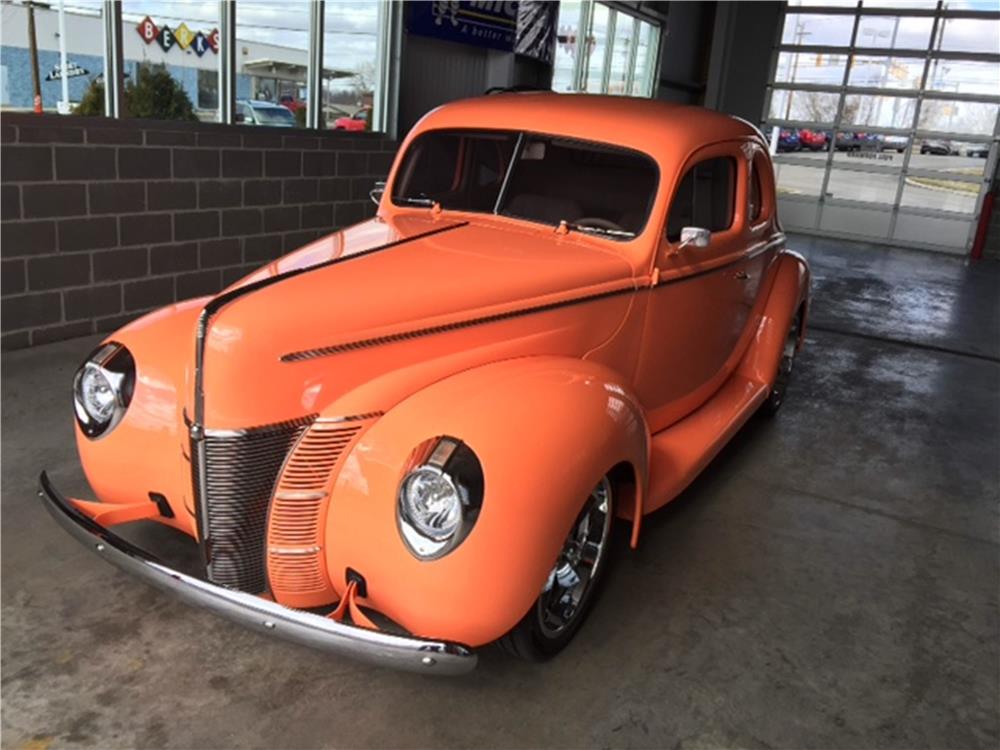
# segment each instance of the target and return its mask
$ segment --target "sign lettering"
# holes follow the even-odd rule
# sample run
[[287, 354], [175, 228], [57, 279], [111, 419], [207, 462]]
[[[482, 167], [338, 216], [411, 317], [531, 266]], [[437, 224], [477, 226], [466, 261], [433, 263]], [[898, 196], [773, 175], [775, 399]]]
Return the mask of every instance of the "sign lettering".
[[136, 27], [139, 34], [147, 44], [149, 44], [156, 40], [159, 30], [153, 21], [147, 16]]
[[219, 32], [217, 28], [213, 29], [209, 32], [200, 31], [194, 32], [183, 21], [173, 29], [166, 25], [160, 27], [148, 16], [137, 24], [136, 31], [147, 44], [158, 43], [165, 53], [175, 46], [183, 50], [192, 50], [200, 57], [210, 50], [217, 54], [219, 50]]
[[181, 24], [174, 29], [174, 34], [176, 42], [181, 49], [187, 50], [194, 38], [194, 35], [183, 21]]

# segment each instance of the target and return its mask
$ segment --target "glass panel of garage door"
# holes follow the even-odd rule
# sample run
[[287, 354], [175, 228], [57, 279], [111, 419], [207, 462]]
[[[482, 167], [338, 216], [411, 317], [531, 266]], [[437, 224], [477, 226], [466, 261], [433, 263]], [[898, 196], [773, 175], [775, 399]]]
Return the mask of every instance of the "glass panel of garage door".
[[995, 97], [1000, 91], [1000, 62], [988, 62], [965, 60], [935, 59], [931, 61], [926, 87], [928, 91], [967, 94], [982, 94]]
[[898, 96], [875, 96], [850, 94], [845, 97], [841, 121], [844, 126], [853, 126], [857, 128], [880, 128], [909, 129], [912, 125], [915, 112], [916, 99]]
[[929, 98], [924, 100], [919, 114], [918, 130], [984, 136], [991, 135], [995, 128], [998, 110], [998, 105], [993, 103], [935, 99]]
[[819, 197], [822, 186], [825, 169], [821, 166], [817, 167], [804, 165], [798, 162], [786, 163], [776, 161], [774, 167], [778, 193], [779, 197], [791, 196], [796, 197]]
[[781, 42], [786, 45], [849, 46], [855, 18], [850, 15], [828, 15], [797, 13], [787, 13], [785, 20]]
[[[910, 175], [906, 179], [900, 206], [918, 209], [929, 209], [970, 214], [974, 212], [980, 188], [980, 181], [964, 181], [958, 178], [966, 175], [962, 175], [963, 166], [956, 166], [954, 175], [945, 174], [939, 175]], [[961, 164], [962, 157], [942, 157], [955, 164]]]
[[920, 86], [926, 61], [920, 58], [907, 58], [858, 55], [853, 58], [848, 83], [850, 87], [874, 88], [900, 90], [917, 90]]
[[844, 71], [848, 59], [846, 54], [810, 52], [780, 52], [775, 71], [775, 82], [818, 84], [839, 87], [842, 83]]
[[896, 167], [862, 172], [857, 169], [835, 168], [831, 170], [826, 195], [827, 199], [881, 204], [890, 207], [895, 201], [899, 180], [899, 169]]
[[362, 131], [371, 130], [372, 109], [376, 100], [377, 68], [377, 49], [379, 12], [377, 0], [356, 0], [350, 3], [326, 2], [324, 8], [323, 83], [323, 123], [327, 129]]
[[[945, 18], [941, 20], [941, 27], [935, 48], [944, 51], [1000, 54], [1000, 20], [976, 18]], [[978, 10], [997, 10], [997, 4], [993, 3], [985, 7], [979, 7]]]
[[583, 90], [590, 93], [601, 93], [603, 88], [603, 76], [608, 40], [608, 31], [610, 12], [607, 7], [596, 2], [592, 7], [590, 32], [587, 37], [588, 57]]
[[305, 126], [309, 25], [309, 8], [307, 3], [277, 3], [270, 0], [239, 0], [237, 9], [236, 46], [236, 99], [248, 105], [253, 121], [245, 123], [275, 127], [301, 127]]
[[792, 90], [775, 88], [772, 93], [769, 115], [769, 119], [816, 123], [831, 126], [836, 116], [839, 100], [838, 94], [829, 92]]
[[[190, 4], [157, 2], [153, 0], [126, 0], [122, 3], [123, 49], [127, 110], [129, 116], [145, 118], [214, 121], [218, 119], [218, 5], [209, 3]], [[129, 94], [137, 89], [162, 91], [164, 86], [173, 86], [178, 92], [177, 96], [171, 97]]]
[[929, 42], [933, 26], [933, 18], [926, 17], [862, 16], [860, 20], [855, 45], [862, 48], [910, 49], [925, 50]]

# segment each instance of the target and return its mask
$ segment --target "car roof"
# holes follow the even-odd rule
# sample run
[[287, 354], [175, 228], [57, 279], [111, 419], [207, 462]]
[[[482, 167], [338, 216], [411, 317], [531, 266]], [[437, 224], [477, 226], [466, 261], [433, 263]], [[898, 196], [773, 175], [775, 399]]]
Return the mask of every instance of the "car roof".
[[411, 132], [409, 138], [424, 130], [452, 128], [525, 130], [617, 145], [645, 152], [662, 163], [673, 162], [710, 143], [750, 138], [763, 139], [758, 130], [744, 120], [707, 109], [642, 98], [602, 95], [533, 92], [529, 93], [504, 93], [462, 100], [443, 105], [424, 116]]
[[241, 100], [246, 104], [247, 104], [253, 108], [268, 109], [266, 108], [275, 109], [288, 109], [283, 106], [266, 100]]

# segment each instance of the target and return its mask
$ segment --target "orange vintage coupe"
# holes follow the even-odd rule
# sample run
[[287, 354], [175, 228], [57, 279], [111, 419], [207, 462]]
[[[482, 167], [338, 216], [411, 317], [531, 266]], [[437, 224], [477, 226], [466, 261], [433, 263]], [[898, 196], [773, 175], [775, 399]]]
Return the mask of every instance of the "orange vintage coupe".
[[[426, 115], [405, 139], [378, 200], [377, 217], [321, 239], [262, 268], [216, 296], [181, 302], [145, 316], [113, 334], [83, 363], [74, 380], [76, 434], [82, 465], [98, 501], [65, 498], [42, 473], [40, 496], [65, 530], [110, 562], [190, 602], [268, 634], [397, 668], [454, 675], [474, 667], [477, 647], [497, 641], [516, 655], [539, 660], [560, 651], [576, 633], [599, 589], [614, 518], [630, 523], [632, 546], [639, 542], [641, 518], [674, 499], [757, 409], [777, 410], [803, 337], [810, 274], [804, 259], [788, 251], [777, 217], [772, 163], [760, 132], [741, 120], [710, 111], [636, 99], [509, 93], [448, 104]], [[136, 520], [155, 520], [198, 540], [205, 576], [183, 575], [107, 529]]]

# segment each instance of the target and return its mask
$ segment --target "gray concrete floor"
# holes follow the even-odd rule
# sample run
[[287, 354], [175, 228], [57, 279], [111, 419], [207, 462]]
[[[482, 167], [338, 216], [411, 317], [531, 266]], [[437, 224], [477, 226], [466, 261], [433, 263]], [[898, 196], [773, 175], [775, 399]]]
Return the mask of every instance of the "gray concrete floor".
[[[69, 379], [94, 340], [76, 340], [3, 357], [2, 622], [3, 746], [12, 748], [51, 747], [569, 747], [996, 748], [998, 743], [998, 502], [1000, 482], [1000, 265], [965, 266], [954, 258], [797, 237], [790, 243], [811, 257], [816, 282], [813, 324], [782, 414], [773, 422], [756, 417], [682, 497], [646, 522], [639, 551], [618, 550], [601, 602], [571, 648], [549, 664], [528, 666], [487, 650], [474, 674], [453, 681], [382, 671], [258, 636], [176, 602], [107, 566], [59, 530], [34, 498], [35, 476], [45, 466], [71, 495], [88, 493], [74, 453], [69, 397]], [[145, 546], [189, 556], [193, 547], [156, 525], [133, 524], [127, 534]]]

